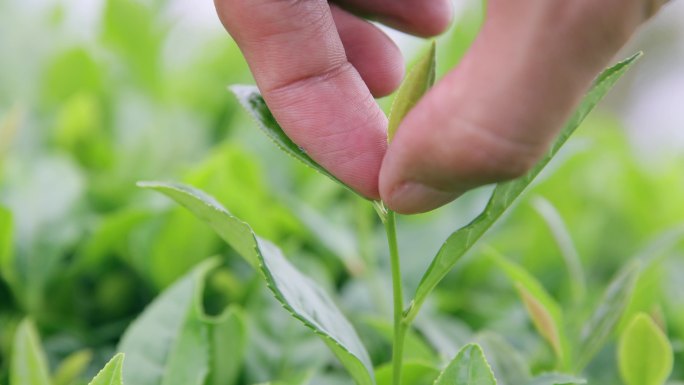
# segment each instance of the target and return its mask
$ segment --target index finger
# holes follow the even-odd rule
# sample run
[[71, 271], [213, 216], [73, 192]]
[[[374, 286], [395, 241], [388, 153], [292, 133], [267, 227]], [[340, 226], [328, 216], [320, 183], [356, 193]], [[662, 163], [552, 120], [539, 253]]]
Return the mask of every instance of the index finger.
[[361, 194], [370, 198], [378, 198], [378, 174], [386, 146], [386, 118], [357, 71], [348, 61], [334, 23], [328, 3], [323, 0], [216, 0], [216, 6], [222, 22], [240, 47], [248, 62], [264, 98], [273, 114], [290, 138], [301, 147], [316, 161]]

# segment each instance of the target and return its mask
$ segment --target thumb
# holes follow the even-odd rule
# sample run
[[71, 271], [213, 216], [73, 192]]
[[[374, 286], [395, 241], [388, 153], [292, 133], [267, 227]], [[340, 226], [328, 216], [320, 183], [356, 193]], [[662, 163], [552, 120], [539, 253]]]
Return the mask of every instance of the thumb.
[[380, 176], [380, 192], [384, 201], [397, 212], [410, 213], [429, 211], [454, 199], [469, 189], [484, 184], [515, 178], [527, 172], [546, 150], [596, 75], [611, 59], [647, 15], [648, 9], [643, 0], [579, 0], [570, 2], [562, 0], [493, 0], [489, 2], [487, 19], [480, 34], [461, 64], [430, 90], [403, 121], [383, 161]]

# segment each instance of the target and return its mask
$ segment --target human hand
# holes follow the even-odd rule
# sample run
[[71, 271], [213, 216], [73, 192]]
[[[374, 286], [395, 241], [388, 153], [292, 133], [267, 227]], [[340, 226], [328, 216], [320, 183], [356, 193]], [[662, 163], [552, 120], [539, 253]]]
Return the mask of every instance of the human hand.
[[448, 27], [451, 15], [449, 0], [339, 0], [329, 5], [325, 0], [216, 0], [217, 10], [223, 23], [241, 48], [269, 107], [287, 134], [316, 161], [350, 186], [369, 198], [382, 197], [389, 207], [401, 213], [413, 213], [431, 210], [453, 200], [467, 190], [480, 185], [514, 178], [525, 173], [542, 155], [596, 75], [611, 59], [637, 28], [661, 6], [660, 1], [644, 0], [490, 0], [485, 24], [479, 36], [461, 63], [434, 86], [406, 117], [388, 149], [386, 142], [387, 119], [372, 97], [390, 94], [399, 84], [403, 75], [403, 63], [399, 49], [380, 30], [340, 6], [407, 32], [424, 36], [436, 35]]

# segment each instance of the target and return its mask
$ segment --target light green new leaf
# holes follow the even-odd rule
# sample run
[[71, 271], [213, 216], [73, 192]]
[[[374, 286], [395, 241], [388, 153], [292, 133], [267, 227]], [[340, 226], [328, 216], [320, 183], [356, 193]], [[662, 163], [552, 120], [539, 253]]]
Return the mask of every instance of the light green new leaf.
[[254, 234], [250, 226], [232, 215], [214, 199], [195, 189], [183, 185], [146, 182], [139, 186], [156, 190], [170, 197], [210, 225], [226, 242], [249, 262], [261, 271], [274, 295], [291, 314], [320, 336], [347, 369], [358, 385], [374, 384], [372, 366], [368, 354], [351, 324], [337, 307], [329, 296], [312, 280], [301, 273], [287, 260], [276, 246]]
[[585, 384], [588, 382], [584, 379], [564, 374], [552, 373], [546, 373], [534, 378], [528, 385], [560, 385], [581, 384]]
[[668, 339], [665, 334], [648, 315], [640, 312], [630, 323], [621, 335], [618, 348], [618, 362], [621, 376], [626, 385], [663, 385], [668, 378], [673, 368], [673, 351]]
[[69, 385], [75, 382], [87, 370], [92, 358], [93, 354], [91, 350], [86, 349], [84, 350], [76, 351], [65, 358], [59, 365], [55, 371], [52, 381], [54, 385]]
[[41, 345], [37, 330], [32, 322], [28, 319], [24, 319], [17, 328], [14, 340], [11, 360], [9, 385], [51, 385], [46, 356]]
[[435, 82], [436, 58], [436, 45], [433, 40], [429, 49], [425, 54], [421, 56], [408, 74], [401, 85], [394, 99], [389, 116], [388, 133], [388, 141], [392, 140], [401, 122], [408, 113], [417, 103]]
[[480, 346], [476, 344], [469, 344], [462, 348], [455, 358], [444, 370], [433, 385], [497, 385], [497, 382]]
[[200, 318], [200, 309], [197, 299], [202, 291], [205, 277], [220, 262], [216, 259], [211, 259], [202, 263], [191, 272], [164, 292], [132, 323], [123, 336], [118, 350], [126, 354], [127, 360], [123, 373], [125, 383], [139, 385], [203, 385], [209, 370], [209, 340], [206, 326]]
[[514, 283], [527, 311], [531, 318], [535, 327], [538, 331], [550, 344], [563, 368], [567, 368], [569, 361], [569, 352], [568, 345], [564, 330], [564, 319], [562, 311], [560, 307], [554, 299], [548, 294], [539, 281], [520, 266], [508, 260], [496, 252], [491, 250], [489, 256], [507, 275]]
[[245, 85], [236, 85], [229, 87], [241, 104], [256, 121], [264, 133], [282, 150], [289, 155], [315, 170], [349, 189], [349, 187], [308, 156], [305, 151], [290, 139], [273, 116], [257, 87]]
[[14, 264], [12, 252], [13, 236], [13, 224], [11, 212], [0, 205], [0, 272], [3, 278], [12, 284], [15, 283], [14, 268]]
[[620, 271], [609, 285], [599, 302], [590, 319], [586, 322], [582, 331], [580, 351], [577, 360], [575, 368], [578, 372], [585, 367], [613, 334], [630, 301], [639, 276], [641, 272], [641, 264], [637, 261], [628, 265]]
[[113, 357], [88, 385], [124, 385], [122, 372], [123, 368], [124, 354], [119, 353]]
[[409, 321], [415, 318], [421, 305], [436, 286], [460, 259], [501, 216], [512, 204], [515, 200], [536, 177], [549, 162], [589, 113], [636, 60], [642, 54], [638, 54], [604, 71], [597, 79], [593, 87], [585, 97], [579, 107], [564, 128], [546, 155], [524, 176], [515, 180], [498, 184], [484, 211], [469, 224], [450, 235], [438, 252], [419, 284], [414, 301], [406, 316]]

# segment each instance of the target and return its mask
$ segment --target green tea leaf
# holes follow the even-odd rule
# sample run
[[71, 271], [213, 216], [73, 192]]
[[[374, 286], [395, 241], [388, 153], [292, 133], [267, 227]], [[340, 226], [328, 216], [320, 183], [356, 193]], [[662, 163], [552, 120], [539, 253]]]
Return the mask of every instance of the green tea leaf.
[[414, 300], [406, 315], [407, 320], [413, 320], [422, 304], [437, 285], [463, 256], [501, 216], [512, 204], [515, 200], [536, 177], [549, 162], [580, 124], [619, 79], [642, 54], [638, 54], [604, 71], [597, 79], [595, 83], [548, 152], [537, 165], [524, 176], [515, 180], [498, 184], [493, 193], [484, 211], [469, 224], [450, 235], [438, 252], [419, 284]]
[[562, 311], [560, 307], [554, 299], [548, 294], [539, 281], [520, 266], [508, 260], [496, 252], [492, 251], [489, 256], [508, 276], [514, 283], [527, 311], [540, 335], [546, 339], [553, 349], [562, 367], [566, 368], [569, 363], [569, 352], [568, 345], [564, 331], [564, 319]]
[[69, 385], [75, 382], [87, 369], [92, 359], [92, 351], [87, 349], [85, 350], [81, 350], [71, 354], [63, 360], [55, 371], [52, 381], [54, 385]]
[[209, 370], [209, 340], [206, 326], [200, 318], [198, 299], [202, 292], [205, 277], [218, 263], [218, 259], [210, 259], [202, 263], [182, 279], [161, 294], [131, 325], [123, 335], [118, 350], [126, 354], [128, 364], [124, 367], [123, 376], [125, 383], [140, 385], [203, 385]]
[[621, 377], [627, 385], [663, 385], [668, 378], [673, 368], [673, 351], [668, 339], [665, 334], [648, 315], [641, 313], [635, 317], [621, 335], [618, 348], [618, 361]]
[[205, 385], [231, 385], [236, 383], [243, 363], [245, 358], [247, 346], [247, 327], [244, 313], [238, 307], [229, 307], [224, 313], [217, 317], [212, 317], [206, 320], [209, 326], [210, 371]]
[[536, 197], [533, 201], [533, 205], [535, 209], [545, 221], [555, 239], [568, 270], [572, 294], [574, 303], [579, 304], [584, 300], [586, 293], [586, 279], [578, 252], [574, 245], [572, 238], [568, 229], [560, 214], [553, 204], [542, 197]]
[[488, 331], [482, 333], [477, 336], [477, 341], [481, 346], [489, 362], [496, 379], [498, 385], [512, 385], [527, 384], [531, 378], [530, 371], [524, 357], [500, 335]]
[[11, 360], [9, 385], [51, 385], [47, 360], [45, 354], [41, 345], [38, 333], [32, 321], [25, 318], [18, 327], [15, 335]]
[[497, 385], [497, 382], [480, 346], [476, 344], [469, 344], [462, 348], [454, 359], [439, 376], [433, 385]]
[[388, 141], [392, 140], [400, 124], [404, 118], [435, 82], [436, 56], [436, 44], [433, 40], [428, 51], [420, 57], [406, 77], [398, 90], [392, 105], [389, 116], [388, 131]]
[[12, 284], [16, 283], [14, 261], [12, 248], [13, 242], [13, 222], [11, 212], [0, 205], [0, 274], [8, 283]]
[[585, 367], [613, 334], [630, 301], [639, 276], [641, 272], [641, 265], [638, 263], [631, 263], [617, 274], [604, 293], [592, 315], [583, 328], [580, 344], [580, 352], [577, 357], [576, 369], [578, 371]]
[[168, 196], [184, 206], [199, 218], [208, 223], [229, 245], [251, 264], [259, 269], [265, 278], [269, 287], [275, 296], [291, 314], [320, 336], [347, 369], [358, 385], [374, 384], [372, 365], [366, 350], [352, 326], [328, 295], [315, 282], [298, 271], [283, 255], [277, 246], [257, 236], [248, 225], [232, 215], [213, 198], [195, 189], [183, 185], [146, 182], [138, 186], [156, 190]]
[[528, 385], [558, 385], [581, 384], [586, 384], [587, 382], [585, 379], [576, 377], [570, 375], [555, 373], [546, 373], [534, 378]]
[[124, 354], [119, 353], [113, 357], [88, 385], [123, 385], [123, 374], [122, 372], [123, 368]]
[[272, 114], [257, 87], [245, 85], [237, 85], [229, 87], [241, 104], [256, 121], [264, 133], [282, 150], [289, 155], [322, 174], [340, 184], [346, 188], [350, 188], [307, 155], [305, 151], [292, 141], [283, 130]]

